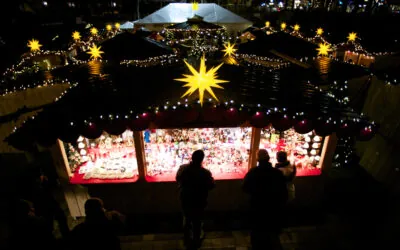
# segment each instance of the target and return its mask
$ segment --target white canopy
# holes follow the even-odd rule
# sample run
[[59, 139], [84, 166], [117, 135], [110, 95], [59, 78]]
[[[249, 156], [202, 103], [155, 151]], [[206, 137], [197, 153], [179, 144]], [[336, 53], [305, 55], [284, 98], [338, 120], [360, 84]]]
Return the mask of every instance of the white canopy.
[[241, 31], [251, 26], [253, 23], [214, 3], [203, 3], [205, 4], [198, 3], [198, 10], [193, 10], [191, 3], [171, 3], [166, 6], [138, 21], [138, 24], [152, 30], [159, 31], [164, 27], [173, 24], [185, 22], [189, 18], [191, 18], [196, 15], [203, 17], [205, 22], [216, 24], [225, 27], [229, 31]]

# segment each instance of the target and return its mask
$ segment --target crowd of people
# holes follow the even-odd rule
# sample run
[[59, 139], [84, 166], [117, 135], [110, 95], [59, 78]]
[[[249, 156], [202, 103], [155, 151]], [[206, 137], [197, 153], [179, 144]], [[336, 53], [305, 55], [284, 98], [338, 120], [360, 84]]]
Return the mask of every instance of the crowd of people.
[[[37, 180], [37, 189], [34, 193], [33, 202], [26, 200], [18, 200], [14, 207], [11, 222], [11, 235], [9, 239], [9, 249], [25, 249], [29, 248], [52, 249], [100, 249], [117, 250], [121, 249], [118, 233], [124, 228], [125, 216], [115, 211], [106, 211], [102, 200], [98, 198], [89, 198], [85, 204], [85, 220], [70, 231], [65, 214], [52, 195], [50, 181], [47, 176], [40, 174]], [[258, 165], [253, 167], [244, 178], [243, 191], [250, 196], [251, 218], [251, 239], [252, 249], [282, 249], [279, 236], [283, 226], [285, 207], [287, 203], [294, 199], [294, 186], [292, 182], [296, 175], [296, 168], [289, 163], [286, 152], [281, 151], [276, 154], [277, 162], [273, 168], [267, 149], [260, 149], [257, 154]], [[204, 238], [203, 223], [203, 218], [207, 203], [209, 191], [215, 188], [215, 183], [211, 172], [202, 166], [205, 156], [204, 150], [195, 150], [192, 155], [190, 162], [179, 167], [176, 177], [179, 189], [179, 195], [183, 216], [183, 226], [185, 247], [189, 250], [199, 249]], [[57, 220], [63, 240], [62, 245], [58, 245], [53, 234], [53, 220]]]

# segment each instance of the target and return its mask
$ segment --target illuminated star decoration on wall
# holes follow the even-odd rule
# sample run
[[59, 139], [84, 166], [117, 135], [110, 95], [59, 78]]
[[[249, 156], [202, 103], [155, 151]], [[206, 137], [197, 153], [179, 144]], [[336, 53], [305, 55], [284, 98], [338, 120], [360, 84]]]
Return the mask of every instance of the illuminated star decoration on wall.
[[317, 47], [318, 55], [324, 56], [328, 56], [329, 52], [332, 51], [331, 46], [330, 44], [325, 43], [321, 43], [320, 42], [319, 47], [318, 49]]
[[297, 23], [294, 27], [294, 31], [299, 31], [300, 27]]
[[192, 5], [192, 10], [195, 10], [193, 11], [198, 10], [199, 7], [197, 2], [193, 2]]
[[265, 22], [265, 27], [269, 28], [270, 26], [270, 22], [268, 21]]
[[91, 55], [90, 58], [95, 60], [99, 58], [101, 58], [101, 54], [105, 53], [99, 49], [101, 49], [101, 45], [100, 47], [95, 46], [97, 45], [92, 45], [94, 46], [90, 47], [88, 52], [87, 53]]
[[282, 24], [281, 22], [281, 29], [284, 30], [285, 30], [287, 25], [286, 24], [284, 21]]
[[234, 55], [237, 50], [235, 47], [235, 44], [230, 44], [230, 42], [226, 43], [228, 44], [224, 44], [225, 49], [221, 51], [225, 52], [224, 56], [229, 56], [229, 57], [233, 55]]
[[34, 39], [33, 39], [29, 41], [28, 42], [27, 46], [29, 47], [32, 52], [39, 51], [41, 46], [43, 45], [39, 44], [39, 41]]
[[116, 22], [118, 23], [115, 23], [115, 27], [118, 31], [120, 28], [120, 23]]
[[93, 27], [92, 29], [91, 27], [90, 33], [93, 35], [97, 35], [98, 33], [98, 32], [97, 28]]
[[216, 67], [213, 67], [207, 71], [205, 63], [205, 56], [203, 55], [201, 59], [199, 71], [193, 68], [193, 66], [189, 64], [186, 60], [184, 61], [186, 65], [192, 74], [193, 75], [182, 75], [187, 78], [173, 79], [177, 81], [185, 82], [188, 83], [182, 86], [190, 88], [182, 95], [182, 98], [188, 95], [192, 95], [197, 89], [199, 93], [199, 100], [201, 105], [203, 105], [204, 96], [204, 92], [207, 91], [214, 99], [218, 101], [218, 99], [211, 88], [217, 88], [222, 89], [224, 88], [218, 84], [227, 82], [229, 81], [217, 79], [217, 70], [224, 64], [222, 63]]
[[106, 24], [106, 29], [107, 31], [111, 31], [112, 29], [112, 25], [108, 24], [107, 26]]
[[76, 31], [72, 33], [72, 37], [75, 41], [80, 40], [81, 36], [79, 32], [77, 31]]
[[358, 35], [354, 32], [351, 33], [350, 32], [348, 38], [347, 36], [348, 40], [349, 41], [354, 42], [356, 40], [357, 36]]
[[324, 32], [324, 31], [322, 28], [318, 28], [316, 32], [317, 34], [317, 35], [321, 36]]

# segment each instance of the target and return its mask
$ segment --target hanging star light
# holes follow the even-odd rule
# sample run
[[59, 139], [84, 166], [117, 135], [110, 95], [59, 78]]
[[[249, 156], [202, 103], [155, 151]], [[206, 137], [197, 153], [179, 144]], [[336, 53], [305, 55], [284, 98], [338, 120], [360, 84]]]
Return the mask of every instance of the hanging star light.
[[328, 56], [329, 52], [332, 51], [331, 46], [330, 44], [325, 43], [321, 43], [320, 42], [319, 47], [318, 49], [317, 47], [318, 55], [324, 56]]
[[72, 34], [72, 38], [76, 41], [80, 40], [81, 36], [79, 32], [78, 31], [74, 31]]
[[317, 35], [321, 36], [324, 32], [324, 31], [322, 28], [318, 28], [316, 32], [317, 34]]
[[265, 22], [265, 27], [269, 28], [270, 26], [270, 22], [268, 21]]
[[282, 24], [281, 22], [281, 29], [284, 30], [285, 30], [287, 25], [286, 24], [284, 21]]
[[93, 27], [93, 29], [92, 27], [90, 31], [92, 35], [97, 35], [98, 33], [98, 32], [97, 28]]
[[107, 31], [111, 31], [112, 30], [112, 26], [113, 25], [110, 24], [106, 25], [106, 29]]
[[348, 34], [350, 35], [346, 38], [348, 38], [348, 41], [354, 42], [355, 41], [357, 37], [357, 33], [353, 32]]
[[225, 52], [224, 56], [229, 56], [229, 57], [233, 55], [234, 55], [237, 50], [235, 47], [235, 44], [230, 44], [230, 42], [226, 43], [228, 44], [224, 44], [225, 49], [221, 51]]
[[116, 22], [118, 23], [115, 23], [115, 27], [118, 31], [120, 28], [120, 23]]
[[195, 10], [193, 11], [198, 10], [199, 7], [197, 2], [193, 2], [192, 5], [192, 10]]
[[94, 46], [90, 47], [88, 52], [87, 53], [91, 55], [90, 58], [95, 60], [99, 58], [101, 58], [101, 54], [105, 53], [99, 49], [101, 49], [101, 45], [100, 47], [95, 46], [97, 45], [92, 45]]
[[224, 64], [222, 63], [216, 67], [213, 67], [207, 71], [205, 63], [205, 56], [203, 55], [201, 59], [199, 71], [193, 68], [193, 66], [189, 64], [186, 60], [184, 61], [189, 70], [191, 71], [192, 75], [188, 75], [184, 74], [185, 78], [173, 79], [177, 81], [185, 82], [188, 83], [182, 86], [190, 88], [182, 95], [182, 98], [189, 95], [193, 94], [197, 89], [199, 93], [199, 100], [201, 105], [203, 105], [204, 96], [204, 92], [207, 91], [214, 99], [218, 101], [218, 99], [211, 88], [217, 88], [222, 89], [224, 88], [218, 84], [227, 82], [229, 81], [217, 79], [217, 70]]
[[295, 32], [299, 31], [300, 27], [297, 23], [294, 27], [294, 31], [297, 31]]
[[40, 51], [40, 47], [43, 45], [39, 44], [39, 41], [34, 39], [33, 39], [29, 41], [28, 42], [27, 46], [29, 47], [32, 52], [39, 51]]

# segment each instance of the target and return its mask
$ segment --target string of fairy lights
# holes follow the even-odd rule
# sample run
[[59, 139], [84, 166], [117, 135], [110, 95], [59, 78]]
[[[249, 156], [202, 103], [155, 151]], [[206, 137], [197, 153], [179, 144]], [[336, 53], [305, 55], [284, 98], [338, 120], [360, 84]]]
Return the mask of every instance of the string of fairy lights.
[[181, 61], [177, 56], [176, 54], [173, 54], [169, 55], [163, 55], [149, 58], [141, 60], [124, 60], [119, 63], [122, 65], [140, 67], [149, 67], [159, 65], [163, 66], [172, 64], [177, 63]]

